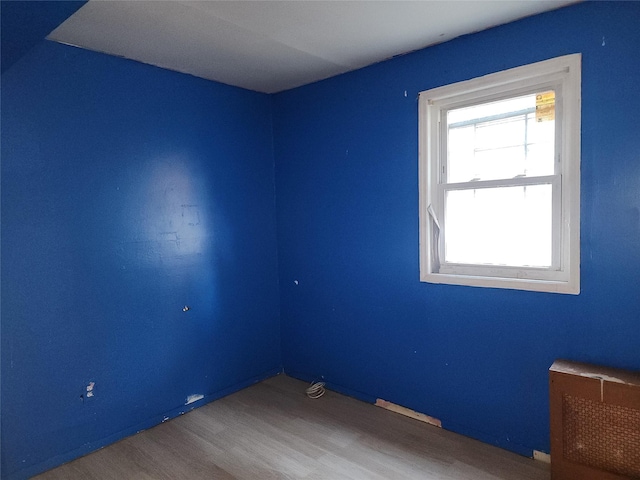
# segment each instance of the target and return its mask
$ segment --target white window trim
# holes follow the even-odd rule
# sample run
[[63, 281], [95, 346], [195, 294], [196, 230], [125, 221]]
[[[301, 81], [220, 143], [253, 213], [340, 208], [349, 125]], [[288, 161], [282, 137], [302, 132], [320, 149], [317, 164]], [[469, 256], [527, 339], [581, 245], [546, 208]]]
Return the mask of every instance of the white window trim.
[[[420, 277], [423, 282], [574, 294], [580, 294], [580, 142], [581, 120], [581, 54], [573, 54], [552, 59], [421, 92], [419, 98], [419, 168]], [[554, 246], [559, 259], [557, 269], [540, 269], [521, 267], [465, 266], [440, 268], [435, 252], [440, 252], [441, 239], [434, 236], [439, 224], [433, 213], [439, 211], [440, 196], [438, 192], [440, 161], [439, 119], [441, 110], [455, 107], [473, 100], [490, 101], [493, 97], [497, 98], [549, 85], [561, 90], [561, 100], [557, 102], [557, 108], [561, 109], [559, 130], [561, 136], [557, 152], [561, 157], [560, 165], [561, 197], [556, 200], [561, 203], [560, 234], [560, 244]]]

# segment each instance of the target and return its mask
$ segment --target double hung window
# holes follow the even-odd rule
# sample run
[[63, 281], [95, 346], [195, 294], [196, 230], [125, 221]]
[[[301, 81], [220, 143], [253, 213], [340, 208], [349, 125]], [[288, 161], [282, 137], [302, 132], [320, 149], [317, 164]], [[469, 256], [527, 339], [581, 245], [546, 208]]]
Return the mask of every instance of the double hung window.
[[420, 127], [420, 236], [421, 280], [428, 282], [570, 293], [579, 294], [580, 111], [580, 54], [545, 61], [422, 92], [419, 101]]

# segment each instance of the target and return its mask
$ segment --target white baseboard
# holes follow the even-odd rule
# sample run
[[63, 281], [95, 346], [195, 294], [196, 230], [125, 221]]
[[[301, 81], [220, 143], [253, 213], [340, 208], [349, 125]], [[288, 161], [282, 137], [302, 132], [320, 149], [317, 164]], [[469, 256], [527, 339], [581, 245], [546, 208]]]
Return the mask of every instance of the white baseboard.
[[533, 457], [535, 460], [542, 461], [542, 462], [550, 464], [551, 462], [551, 458], [550, 454], [543, 452], [535, 450], [533, 452]]
[[376, 399], [375, 405], [411, 418], [442, 428], [441, 422], [439, 419], [420, 413], [399, 405], [380, 399]]

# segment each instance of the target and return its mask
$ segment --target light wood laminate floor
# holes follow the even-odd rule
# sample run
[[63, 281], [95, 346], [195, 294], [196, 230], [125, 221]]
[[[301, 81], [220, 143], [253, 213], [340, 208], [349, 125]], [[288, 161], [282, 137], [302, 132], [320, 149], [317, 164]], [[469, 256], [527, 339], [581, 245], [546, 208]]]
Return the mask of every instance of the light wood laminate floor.
[[36, 477], [40, 480], [75, 479], [89, 480], [158, 479], [176, 480], [219, 479], [303, 479], [394, 480], [398, 479], [449, 480], [549, 480], [550, 476], [547, 465], [417, 421], [366, 403], [329, 391], [323, 397], [313, 400], [304, 395], [306, 384], [283, 374], [250, 387]]

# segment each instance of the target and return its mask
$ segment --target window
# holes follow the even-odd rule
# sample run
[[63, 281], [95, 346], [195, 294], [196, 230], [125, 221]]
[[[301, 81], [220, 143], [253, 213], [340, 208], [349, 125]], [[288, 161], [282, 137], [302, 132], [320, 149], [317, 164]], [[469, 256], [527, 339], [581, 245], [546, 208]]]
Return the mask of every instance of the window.
[[549, 60], [422, 92], [419, 99], [420, 163], [420, 258], [421, 280], [428, 282], [578, 294], [580, 290], [579, 280], [580, 170], [580, 53]]

